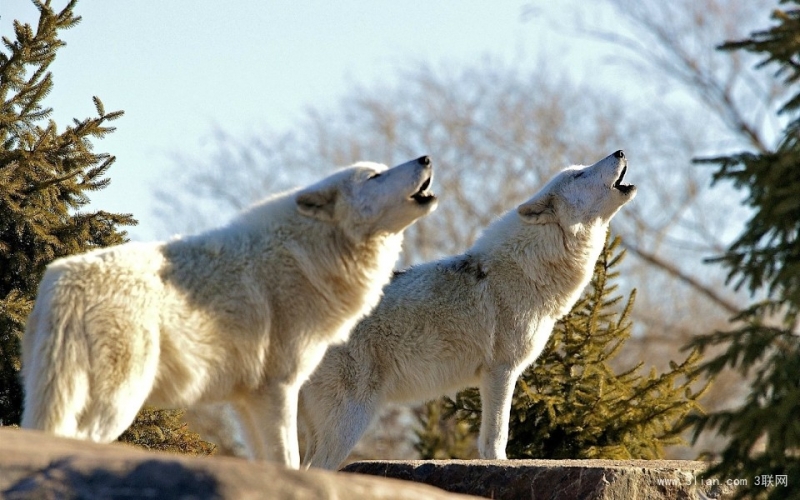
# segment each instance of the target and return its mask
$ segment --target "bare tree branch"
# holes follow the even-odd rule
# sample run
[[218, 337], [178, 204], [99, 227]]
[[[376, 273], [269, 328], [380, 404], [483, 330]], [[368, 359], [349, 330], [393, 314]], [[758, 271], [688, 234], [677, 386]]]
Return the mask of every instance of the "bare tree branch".
[[738, 314], [741, 308], [738, 304], [730, 301], [721, 296], [714, 288], [703, 283], [691, 275], [682, 270], [677, 266], [661, 258], [657, 255], [643, 250], [639, 247], [628, 244], [623, 240], [623, 246], [636, 256], [690, 286], [695, 290], [707, 297], [710, 301], [723, 309], [727, 312], [732, 315]]

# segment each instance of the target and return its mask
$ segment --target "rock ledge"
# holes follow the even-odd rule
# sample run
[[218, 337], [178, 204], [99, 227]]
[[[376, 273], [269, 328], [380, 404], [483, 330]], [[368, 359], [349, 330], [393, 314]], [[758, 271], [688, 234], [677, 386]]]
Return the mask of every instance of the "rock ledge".
[[469, 461], [447, 460], [443, 461], [367, 461], [350, 464], [342, 471], [399, 479], [432, 485], [455, 493], [463, 493], [495, 499], [546, 499], [550, 500], [583, 499], [600, 500], [623, 499], [725, 499], [731, 496], [733, 488], [703, 480], [704, 462], [669, 460], [523, 460], [496, 461], [474, 460]]
[[340, 474], [317, 470], [305, 471], [288, 470], [275, 464], [253, 463], [236, 458], [194, 457], [144, 451], [122, 444], [103, 445], [55, 437], [38, 432], [0, 427], [0, 498], [14, 500], [35, 498], [78, 499], [159, 499], [163, 498], [186, 499], [400, 499], [409, 500], [466, 498], [424, 485], [365, 476]]

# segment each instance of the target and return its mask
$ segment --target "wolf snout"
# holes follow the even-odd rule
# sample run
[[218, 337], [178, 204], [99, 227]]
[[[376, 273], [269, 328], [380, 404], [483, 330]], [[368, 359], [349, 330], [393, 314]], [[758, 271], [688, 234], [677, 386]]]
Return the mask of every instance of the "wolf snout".
[[417, 159], [417, 163], [424, 166], [429, 166], [431, 165], [431, 161], [430, 157], [426, 155], [421, 157]]
[[620, 159], [624, 159], [625, 157], [624, 151], [622, 150], [618, 150], [612, 155], [616, 158]]

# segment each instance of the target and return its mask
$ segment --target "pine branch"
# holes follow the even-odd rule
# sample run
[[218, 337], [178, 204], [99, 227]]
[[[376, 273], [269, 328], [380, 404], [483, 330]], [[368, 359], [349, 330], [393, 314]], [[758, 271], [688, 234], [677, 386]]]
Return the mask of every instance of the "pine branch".
[[77, 169], [76, 171], [70, 172], [60, 177], [52, 178], [46, 181], [32, 186], [23, 192], [24, 195], [29, 195], [37, 191], [41, 191], [50, 187], [51, 186], [58, 184], [75, 177], [83, 173]]
[[[104, 177], [114, 158], [110, 154], [92, 154], [93, 139], [99, 139], [114, 130], [102, 124], [123, 115], [121, 111], [105, 114], [99, 99], [94, 99], [101, 116], [60, 132], [52, 119], [43, 127], [40, 122], [50, 116], [52, 109], [41, 104], [52, 88], [52, 75], [47, 71], [63, 41], [58, 38], [59, 31], [76, 25], [80, 19], [72, 14], [75, 0], [71, 0], [60, 13], [54, 14], [49, 2], [34, 2], [41, 15], [35, 32], [29, 24], [14, 23], [16, 40], [2, 39], [8, 53], [0, 53], [0, 188], [0, 422], [5, 424], [19, 422], [23, 394], [19, 382], [19, 347], [18, 342], [45, 266], [55, 258], [125, 241], [127, 234], [118, 227], [136, 223], [131, 215], [99, 211], [88, 214], [75, 213], [75, 209], [89, 202], [87, 192], [105, 187], [109, 180]], [[81, 183], [74, 180], [82, 175]]]

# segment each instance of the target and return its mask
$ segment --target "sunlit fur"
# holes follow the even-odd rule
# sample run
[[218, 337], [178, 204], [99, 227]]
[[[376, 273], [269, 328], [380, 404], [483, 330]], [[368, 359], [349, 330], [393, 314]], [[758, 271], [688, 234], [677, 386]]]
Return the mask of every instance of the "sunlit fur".
[[346, 344], [331, 347], [300, 394], [300, 427], [307, 445], [304, 465], [335, 469], [347, 456], [384, 403], [424, 401], [471, 386], [479, 386], [483, 408], [478, 446], [481, 458], [505, 459], [512, 391], [519, 374], [541, 354], [556, 321], [570, 310], [588, 283], [605, 240], [609, 221], [618, 210], [635, 196], [635, 188], [613, 186], [627, 164], [621, 152], [588, 167], [571, 167], [556, 175], [539, 193], [486, 228], [475, 244], [463, 254], [413, 267], [397, 275], [385, 289], [381, 302], [370, 315], [358, 323]]
[[[222, 401], [233, 403], [255, 457], [299, 467], [296, 422], [298, 389], [320, 361], [329, 343], [344, 341], [353, 325], [377, 303], [400, 251], [403, 229], [436, 207], [435, 200], [424, 205], [410, 197], [431, 174], [431, 167], [415, 160], [389, 170], [382, 164], [362, 163], [342, 170], [307, 188], [277, 195], [251, 207], [226, 226], [205, 233], [158, 243], [132, 243], [57, 260], [48, 267], [24, 336], [22, 370], [25, 392], [23, 427], [48, 431], [58, 435], [108, 442], [117, 438], [130, 424], [144, 403], [177, 408]], [[380, 183], [372, 176], [381, 172]]]

